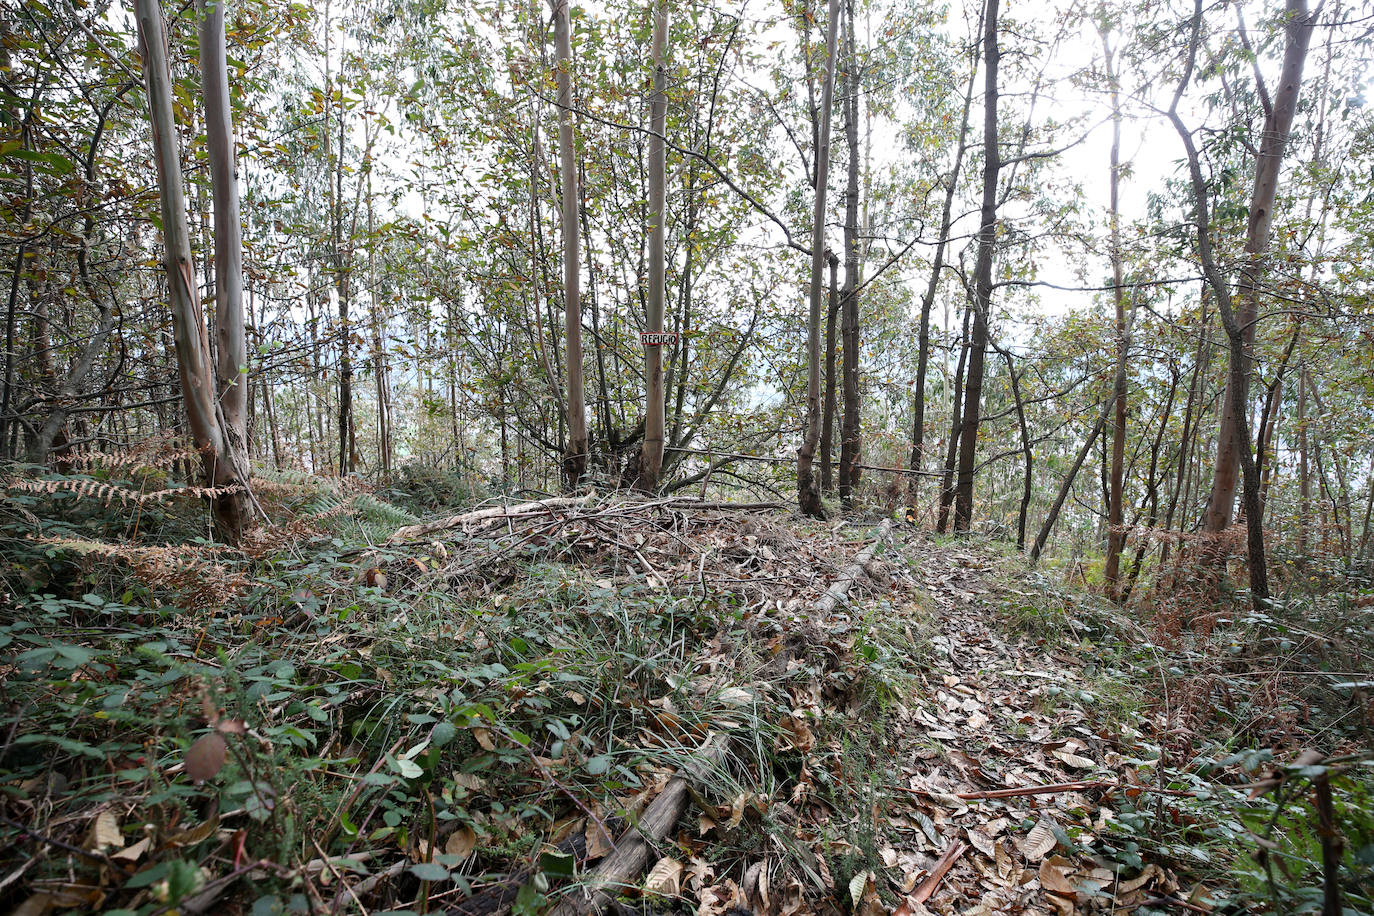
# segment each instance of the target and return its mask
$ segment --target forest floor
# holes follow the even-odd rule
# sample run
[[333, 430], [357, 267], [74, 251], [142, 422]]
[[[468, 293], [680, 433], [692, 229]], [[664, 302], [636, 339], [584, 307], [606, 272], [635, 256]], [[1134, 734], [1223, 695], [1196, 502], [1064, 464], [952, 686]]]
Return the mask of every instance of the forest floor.
[[936, 537], [898, 521], [804, 522], [772, 506], [592, 496], [483, 508], [427, 523], [366, 491], [332, 482], [274, 479], [257, 488], [278, 523], [235, 552], [177, 535], [177, 512], [141, 515], [144, 537], [161, 526], [162, 546], [137, 546], [97, 507], [5, 542], [10, 572], [28, 585], [0, 632], [7, 720], [0, 752], [0, 898], [25, 916], [62, 911], [523, 914], [584, 908], [589, 888], [607, 892], [599, 902], [639, 912], [754, 913], [1229, 912], [1320, 905], [1324, 849], [1310, 790], [1329, 778], [1346, 853], [1338, 868], [1347, 902], [1358, 910], [1374, 891], [1374, 815], [1370, 815], [1369, 589], [1346, 589], [1300, 606], [1301, 626], [1220, 603], [1178, 627], [1184, 584], [1139, 599], [1131, 616], [1056, 569], [1033, 570], [1004, 543]]

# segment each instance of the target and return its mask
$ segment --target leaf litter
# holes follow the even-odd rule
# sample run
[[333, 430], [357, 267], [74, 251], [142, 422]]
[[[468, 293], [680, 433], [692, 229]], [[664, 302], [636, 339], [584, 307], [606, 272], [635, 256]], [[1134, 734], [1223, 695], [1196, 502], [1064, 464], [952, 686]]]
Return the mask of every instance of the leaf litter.
[[[689, 661], [658, 696], [610, 698], [564, 687], [561, 698], [588, 713], [611, 703], [634, 708], [638, 727], [580, 759], [483, 722], [465, 728], [476, 752], [524, 763], [511, 772], [567, 802], [533, 858], [502, 860], [491, 846], [495, 824], [476, 816], [388, 852], [386, 841], [359, 849], [362, 827], [339, 822], [358, 837], [343, 857], [326, 853], [338, 823], [315, 844], [321, 856], [299, 864], [256, 862], [258, 870], [310, 886], [338, 884], [334, 903], [407, 904], [432, 884], [443, 888], [480, 862], [488, 876], [443, 892], [452, 913], [497, 912], [531, 904], [528, 888], [555, 899], [614, 853], [625, 832], [677, 773], [690, 775], [692, 812], [656, 843], [650, 866], [630, 887], [649, 901], [685, 900], [701, 916], [744, 910], [772, 913], [978, 913], [1021, 908], [1063, 914], [1127, 907], [1179, 887], [1173, 875], [1155, 864], [1133, 873], [1108, 870], [1090, 855], [1094, 837], [1114, 817], [1110, 795], [1129, 768], [1113, 737], [1077, 705], [1045, 705], [1046, 687], [1078, 680], [1079, 662], [1054, 648], [1001, 633], [991, 603], [1009, 572], [997, 555], [968, 546], [939, 546], [912, 530], [808, 523], [743, 507], [686, 499], [638, 500], [619, 497], [528, 504], [519, 511], [490, 511], [422, 533], [439, 539], [364, 553], [360, 564], [374, 589], [397, 595], [437, 594], [502, 607], [538, 588], [531, 571], [552, 569], [614, 599], [627, 588], [694, 601], [714, 621], [680, 637]], [[218, 834], [233, 860], [204, 860], [193, 886], [218, 890], [255, 866], [242, 852], [244, 832], [208, 819], [199, 827], [127, 844], [115, 814], [108, 808], [84, 816], [90, 844], [119, 854], [112, 862], [133, 871], [150, 849], [189, 849]], [[180, 778], [211, 782], [225, 765], [230, 741], [264, 740], [252, 728], [209, 707], [205, 733], [185, 752]], [[569, 765], [595, 777], [620, 758], [641, 760], [642, 784], [608, 798], [567, 783]], [[399, 745], [357, 783], [425, 773], [426, 741], [402, 753]], [[752, 753], [733, 753], [724, 767], [694, 773], [691, 755], [715, 734]], [[491, 770], [453, 773], [455, 791], [497, 800], [507, 783]], [[30, 893], [104, 899], [123, 878], [105, 869], [96, 888], [28, 885]], [[478, 616], [459, 619], [449, 634], [479, 650], [499, 638]], [[279, 800], [270, 784], [251, 784], [246, 809], [271, 817]], [[849, 579], [856, 587], [831, 601], [826, 590]], [[544, 696], [520, 689], [509, 696], [515, 705]], [[365, 662], [372, 650], [360, 645], [351, 656]]]

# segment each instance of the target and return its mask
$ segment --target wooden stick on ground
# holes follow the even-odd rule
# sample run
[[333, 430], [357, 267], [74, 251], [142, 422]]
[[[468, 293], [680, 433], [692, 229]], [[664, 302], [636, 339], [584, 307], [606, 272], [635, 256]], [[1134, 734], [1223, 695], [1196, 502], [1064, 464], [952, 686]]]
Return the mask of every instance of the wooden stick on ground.
[[892, 525], [891, 519], [886, 519], [879, 528], [876, 539], [860, 552], [852, 563], [843, 570], [838, 578], [814, 606], [815, 613], [823, 615], [831, 613], [844, 599], [850, 588], [865, 575], [865, 569], [873, 560], [878, 546], [888, 538]]
[[695, 758], [683, 768], [683, 774], [673, 777], [641, 816], [637, 827], [630, 829], [616, 844], [613, 850], [588, 877], [586, 888], [571, 892], [553, 911], [551, 916], [581, 916], [588, 913], [601, 914], [619, 892], [636, 885], [638, 876], [648, 864], [652, 843], [660, 840], [671, 831], [687, 806], [690, 795], [689, 780], [720, 760], [724, 752], [724, 741], [717, 737], [710, 739]]
[[919, 903], [924, 903], [933, 895], [944, 878], [957, 860], [970, 848], [961, 842], [956, 840], [936, 863], [929, 874], [915, 890], [912, 896]]
[[575, 497], [555, 497], [539, 501], [507, 506], [496, 506], [470, 511], [446, 518], [403, 527], [394, 532], [387, 540], [394, 543], [422, 538], [437, 532], [460, 527], [474, 523], [500, 519], [511, 516], [584, 505], [591, 496]]

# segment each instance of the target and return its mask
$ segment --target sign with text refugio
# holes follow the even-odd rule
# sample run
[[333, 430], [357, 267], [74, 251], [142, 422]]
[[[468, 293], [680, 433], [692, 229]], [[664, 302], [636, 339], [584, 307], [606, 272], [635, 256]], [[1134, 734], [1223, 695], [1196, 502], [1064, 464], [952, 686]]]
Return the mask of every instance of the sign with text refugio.
[[678, 335], [672, 332], [641, 332], [640, 337], [643, 345], [652, 347], [657, 346], [673, 345], [677, 343]]

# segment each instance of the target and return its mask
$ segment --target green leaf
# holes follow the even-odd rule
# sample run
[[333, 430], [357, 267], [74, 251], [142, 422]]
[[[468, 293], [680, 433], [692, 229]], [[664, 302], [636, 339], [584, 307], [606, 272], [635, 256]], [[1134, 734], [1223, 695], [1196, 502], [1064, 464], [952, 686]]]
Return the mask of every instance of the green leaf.
[[556, 877], [571, 878], [575, 876], [576, 868], [576, 860], [573, 855], [554, 851], [547, 851], [541, 854], [539, 862], [541, 870], [548, 874]]
[[441, 721], [434, 726], [430, 738], [431, 747], [440, 748], [445, 746], [451, 742], [456, 735], [456, 728], [451, 722], [445, 721]]
[[587, 760], [585, 764], [585, 769], [590, 775], [597, 776], [603, 775], [609, 770], [611, 763], [611, 758], [606, 755], [600, 755]]
[[404, 778], [411, 779], [417, 778], [423, 775], [423, 770], [419, 765], [408, 759], [397, 759], [388, 755], [388, 762], [392, 769]]
[[421, 880], [428, 881], [446, 881], [449, 877], [449, 871], [441, 865], [431, 862], [427, 863], [419, 863], [409, 868], [410, 873]]

